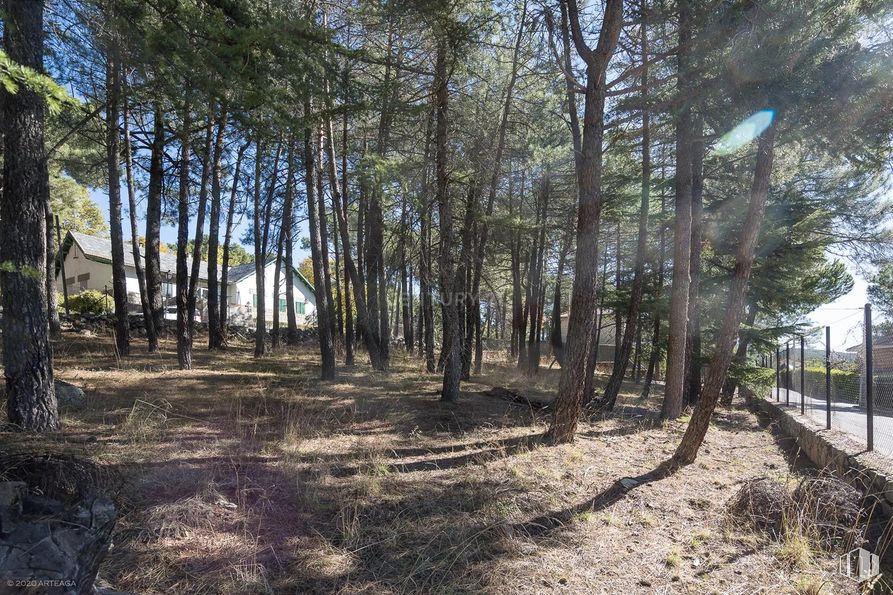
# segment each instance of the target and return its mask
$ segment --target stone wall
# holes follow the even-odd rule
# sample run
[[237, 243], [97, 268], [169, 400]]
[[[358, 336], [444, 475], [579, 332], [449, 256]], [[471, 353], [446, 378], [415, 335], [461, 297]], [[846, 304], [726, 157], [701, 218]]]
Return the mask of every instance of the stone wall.
[[867, 495], [876, 497], [886, 515], [893, 516], [893, 462], [879, 454], [865, 451], [864, 447], [842, 432], [826, 429], [824, 425], [809, 417], [799, 415], [799, 411], [784, 408], [766, 398], [768, 394], [758, 395], [743, 387], [740, 392], [750, 407], [774, 422], [781, 433], [794, 439], [801, 452], [817, 467], [830, 470]]

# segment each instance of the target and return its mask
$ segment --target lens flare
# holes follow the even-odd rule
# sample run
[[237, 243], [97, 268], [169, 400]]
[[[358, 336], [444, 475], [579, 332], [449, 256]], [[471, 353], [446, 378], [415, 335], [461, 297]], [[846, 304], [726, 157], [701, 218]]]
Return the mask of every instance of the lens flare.
[[712, 153], [719, 155], [728, 155], [734, 153], [739, 149], [754, 140], [772, 124], [775, 116], [775, 110], [771, 109], [763, 109], [750, 116], [737, 125], [723, 136], [717, 142]]

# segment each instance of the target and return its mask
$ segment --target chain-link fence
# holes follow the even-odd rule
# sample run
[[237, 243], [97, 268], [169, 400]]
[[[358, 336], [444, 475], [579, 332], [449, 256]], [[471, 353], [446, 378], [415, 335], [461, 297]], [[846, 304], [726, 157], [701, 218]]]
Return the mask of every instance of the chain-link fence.
[[893, 334], [878, 331], [874, 325], [870, 305], [862, 309], [850, 312], [834, 323], [836, 336], [832, 336], [831, 326], [813, 328], [779, 343], [774, 353], [769, 353], [765, 359], [775, 373], [775, 388], [771, 396], [777, 403], [832, 428], [848, 433], [869, 450], [876, 450], [893, 456]]

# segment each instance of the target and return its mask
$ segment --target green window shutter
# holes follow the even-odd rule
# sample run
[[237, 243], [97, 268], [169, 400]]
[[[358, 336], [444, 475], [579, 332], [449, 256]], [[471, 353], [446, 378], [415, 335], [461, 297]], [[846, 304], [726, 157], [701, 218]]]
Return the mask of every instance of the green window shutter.
[[257, 308], [257, 295], [255, 294], [253, 295], [252, 296], [252, 303], [253, 307]]
[[305, 314], [305, 303], [301, 302], [296, 303], [297, 308], [297, 312], [302, 315]]
[[284, 313], [285, 311], [286, 313], [286, 307], [287, 305], [286, 298], [280, 298], [279, 301], [279, 311]]

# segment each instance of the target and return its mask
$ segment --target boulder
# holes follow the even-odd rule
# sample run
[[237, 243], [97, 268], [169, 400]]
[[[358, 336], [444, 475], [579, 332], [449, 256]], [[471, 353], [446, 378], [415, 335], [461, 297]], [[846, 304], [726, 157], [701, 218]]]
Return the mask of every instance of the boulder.
[[23, 587], [19, 592], [92, 593], [100, 565], [108, 551], [116, 518], [116, 508], [107, 498], [96, 496], [73, 503], [66, 503], [47, 497], [27, 492], [23, 482], [1, 482], [0, 487], [0, 516], [2, 523], [0, 534], [0, 585], [19, 585]]
[[54, 383], [57, 402], [59, 407], [72, 408], [82, 408], [86, 403], [86, 396], [84, 392], [81, 388], [57, 379]]

